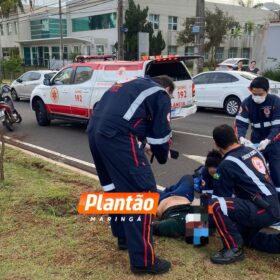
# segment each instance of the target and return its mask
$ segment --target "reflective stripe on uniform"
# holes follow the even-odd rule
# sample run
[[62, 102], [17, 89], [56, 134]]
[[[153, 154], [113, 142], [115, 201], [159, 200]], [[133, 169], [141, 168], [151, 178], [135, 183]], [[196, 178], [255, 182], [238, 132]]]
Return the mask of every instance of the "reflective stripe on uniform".
[[251, 125], [256, 128], [261, 128], [261, 124], [259, 123], [255, 123], [257, 124], [252, 123]]
[[219, 197], [214, 195], [211, 197], [214, 198], [218, 200], [219, 204], [220, 204], [221, 210], [225, 216], [228, 216], [228, 211], [225, 199], [223, 197]]
[[272, 126], [272, 123], [270, 122], [265, 122], [263, 123], [264, 127], [268, 127]]
[[280, 188], [276, 188], [276, 191], [279, 192], [280, 192]]
[[249, 124], [250, 122], [251, 121], [247, 118], [245, 118], [239, 115], [237, 115], [236, 118], [236, 120], [238, 120], [242, 122], [247, 123]]
[[130, 121], [136, 111], [140, 106], [146, 98], [155, 93], [159, 91], [164, 91], [164, 88], [156, 86], [147, 89], [141, 92], [131, 105], [123, 117], [125, 120]]
[[202, 194], [207, 193], [212, 194], [213, 192], [213, 190], [202, 190]]
[[271, 122], [272, 126], [276, 125], [280, 125], [280, 120], [275, 120]]
[[155, 138], [147, 137], [146, 140], [147, 138], [147, 143], [151, 144], [152, 145], [160, 145], [168, 142], [172, 136], [172, 132], [171, 131], [168, 135], [162, 138]]
[[267, 187], [266, 187], [264, 183], [263, 184], [251, 169], [250, 169], [240, 160], [239, 159], [232, 156], [229, 156], [224, 159], [227, 160], [231, 161], [235, 163], [244, 171], [246, 175], [252, 179], [253, 181], [258, 187], [262, 192], [264, 194], [267, 196], [271, 195], [271, 193]]
[[104, 192], [107, 192], [115, 189], [115, 187], [113, 183], [103, 186], [102, 187]]

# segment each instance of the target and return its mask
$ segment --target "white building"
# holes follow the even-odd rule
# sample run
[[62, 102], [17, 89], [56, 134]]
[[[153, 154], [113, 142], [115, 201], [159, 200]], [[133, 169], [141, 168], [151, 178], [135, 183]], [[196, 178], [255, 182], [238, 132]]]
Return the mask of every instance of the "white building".
[[[115, 51], [115, 46], [118, 37], [117, 20], [118, 1], [83, 0], [85, 1], [72, 0], [67, 2], [63, 12], [64, 59], [66, 59], [75, 54], [110, 54]], [[50, 58], [59, 58], [59, 52], [60, 48], [58, 11], [58, 7], [38, 7], [31, 11], [28, 5], [24, 14], [18, 12], [12, 15], [7, 19], [0, 20], [0, 25], [1, 43], [4, 57], [9, 55], [9, 48], [18, 47], [21, 55], [24, 59], [26, 64], [47, 65]], [[135, 0], [135, 3], [140, 5], [142, 9], [148, 6], [149, 10], [148, 18], [152, 23], [156, 33], [160, 29], [166, 43], [166, 47], [162, 54], [167, 54], [174, 53], [179, 54], [193, 54], [193, 45], [179, 47], [177, 43], [177, 32], [183, 29], [183, 24], [186, 18], [190, 18], [195, 16], [196, 4], [196, 0], [178, 0], [174, 1], [166, 0]], [[256, 30], [262, 26], [268, 21], [272, 14], [271, 12], [258, 9], [246, 8], [238, 6], [229, 5], [206, 2], [206, 9], [214, 10], [216, 6], [235, 18], [244, 28], [248, 21], [254, 22], [256, 29], [250, 34], [242, 34], [242, 36], [228, 36], [228, 38], [220, 47], [217, 54], [217, 59], [222, 60], [228, 57], [237, 57], [241, 56], [251, 58], [253, 57], [255, 52], [254, 48], [259, 37]], [[124, 10], [124, 15], [128, 5], [128, 0], [123, 0]]]

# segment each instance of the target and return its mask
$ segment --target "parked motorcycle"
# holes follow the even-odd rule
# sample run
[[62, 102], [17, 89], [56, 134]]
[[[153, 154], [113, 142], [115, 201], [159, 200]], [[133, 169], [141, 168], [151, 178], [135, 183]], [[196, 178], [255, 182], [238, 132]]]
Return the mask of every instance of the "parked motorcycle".
[[14, 106], [11, 94], [11, 88], [7, 85], [2, 85], [0, 88], [0, 120], [3, 124], [9, 131], [13, 131], [14, 129], [14, 123], [19, 123], [23, 120], [21, 116], [17, 111]]

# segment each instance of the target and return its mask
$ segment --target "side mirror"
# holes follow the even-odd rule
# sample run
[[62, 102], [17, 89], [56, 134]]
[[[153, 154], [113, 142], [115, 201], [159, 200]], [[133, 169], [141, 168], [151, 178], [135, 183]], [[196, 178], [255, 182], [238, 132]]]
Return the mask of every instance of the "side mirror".
[[47, 86], [50, 86], [51, 84], [50, 79], [46, 79], [46, 78], [43, 80], [43, 84]]
[[16, 81], [19, 83], [22, 83], [23, 82], [19, 77]]

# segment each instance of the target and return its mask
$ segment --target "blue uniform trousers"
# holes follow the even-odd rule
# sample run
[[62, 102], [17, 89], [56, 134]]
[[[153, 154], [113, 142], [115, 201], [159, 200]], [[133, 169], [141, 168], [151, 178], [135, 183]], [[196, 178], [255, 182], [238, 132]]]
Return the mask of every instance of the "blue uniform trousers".
[[221, 236], [224, 247], [228, 249], [246, 245], [262, 251], [273, 253], [280, 253], [280, 240], [278, 235], [268, 234], [259, 232], [261, 229], [269, 226], [276, 222], [279, 219], [270, 214], [269, 210], [261, 209], [252, 202], [248, 200], [237, 198], [225, 198], [225, 205], [221, 205], [219, 201], [216, 198], [212, 199], [213, 218], [216, 226]]
[[264, 151], [263, 154], [269, 165], [270, 174], [273, 182], [275, 186], [277, 189], [278, 193], [280, 193], [280, 141], [270, 143]]
[[[150, 166], [142, 149], [139, 148], [136, 137], [128, 132], [126, 136], [124, 133], [113, 130], [97, 129], [93, 126], [88, 133], [91, 152], [96, 166], [97, 173], [104, 191], [121, 192], [145, 192], [152, 191], [156, 192], [156, 183]], [[154, 252], [152, 234], [152, 229], [153, 215], [122, 215], [127, 217], [132, 217], [134, 221], [125, 220], [125, 222], [121, 221], [117, 215], [112, 215], [111, 220], [111, 226], [112, 232], [115, 237], [126, 237], [131, 266], [148, 266], [154, 263]]]

